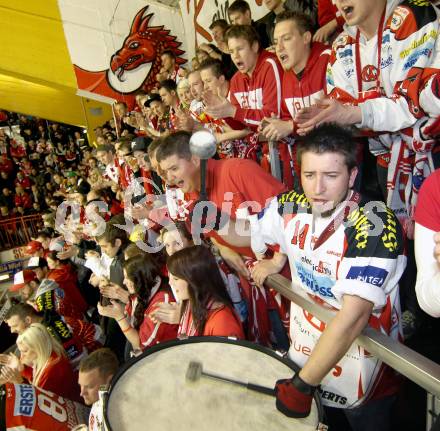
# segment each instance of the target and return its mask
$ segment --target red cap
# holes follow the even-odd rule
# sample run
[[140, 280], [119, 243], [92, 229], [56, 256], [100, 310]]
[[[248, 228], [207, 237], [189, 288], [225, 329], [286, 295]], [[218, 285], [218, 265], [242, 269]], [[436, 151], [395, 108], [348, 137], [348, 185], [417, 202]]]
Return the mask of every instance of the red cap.
[[34, 271], [25, 269], [14, 274], [14, 284], [9, 289], [10, 291], [15, 292], [19, 290], [32, 281], [33, 281], [37, 280], [36, 273], [35, 275]]
[[29, 242], [26, 247], [26, 254], [31, 255], [38, 251], [43, 249], [42, 243], [38, 241], [34, 240], [33, 240]]

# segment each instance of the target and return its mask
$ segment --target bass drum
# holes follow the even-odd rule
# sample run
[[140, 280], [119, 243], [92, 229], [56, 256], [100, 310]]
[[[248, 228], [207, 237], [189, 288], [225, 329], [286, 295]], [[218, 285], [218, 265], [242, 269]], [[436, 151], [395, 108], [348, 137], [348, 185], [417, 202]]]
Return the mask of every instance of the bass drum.
[[140, 356], [129, 363], [114, 377], [104, 405], [104, 415], [107, 428], [112, 431], [221, 431], [248, 430], [257, 431], [280, 430], [311, 431], [317, 429], [322, 417], [322, 411], [317, 394], [314, 400], [311, 413], [306, 419], [293, 419], [285, 416], [275, 408], [275, 397], [258, 393], [237, 385], [202, 377], [196, 382], [187, 381], [186, 374], [190, 362], [194, 361], [202, 363], [204, 372], [216, 374], [237, 380], [273, 388], [277, 379], [290, 378], [299, 369], [291, 360], [280, 357], [271, 350], [249, 342], [215, 337], [192, 337], [185, 340], [177, 340], [160, 344], [147, 350]]

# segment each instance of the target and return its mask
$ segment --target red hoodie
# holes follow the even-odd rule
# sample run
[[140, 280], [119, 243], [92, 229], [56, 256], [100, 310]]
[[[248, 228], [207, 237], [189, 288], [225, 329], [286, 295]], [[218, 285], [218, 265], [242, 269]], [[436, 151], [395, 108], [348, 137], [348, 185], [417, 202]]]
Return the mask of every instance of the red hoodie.
[[281, 67], [275, 55], [264, 50], [262, 50], [259, 55], [255, 69], [251, 76], [238, 71], [232, 78], [230, 84], [230, 101], [237, 109], [234, 119], [241, 122], [251, 129], [255, 131], [264, 117], [269, 117], [273, 114], [280, 115], [281, 107], [281, 83], [283, 72]]

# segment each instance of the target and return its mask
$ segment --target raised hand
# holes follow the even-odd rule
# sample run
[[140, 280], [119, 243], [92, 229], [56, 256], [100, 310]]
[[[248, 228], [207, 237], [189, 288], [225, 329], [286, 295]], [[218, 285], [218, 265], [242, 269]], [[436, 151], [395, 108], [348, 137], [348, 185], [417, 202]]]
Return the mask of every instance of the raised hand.
[[205, 104], [207, 114], [216, 119], [230, 117], [234, 117], [236, 109], [226, 98], [214, 93], [210, 91], [205, 91], [203, 94], [203, 100]]

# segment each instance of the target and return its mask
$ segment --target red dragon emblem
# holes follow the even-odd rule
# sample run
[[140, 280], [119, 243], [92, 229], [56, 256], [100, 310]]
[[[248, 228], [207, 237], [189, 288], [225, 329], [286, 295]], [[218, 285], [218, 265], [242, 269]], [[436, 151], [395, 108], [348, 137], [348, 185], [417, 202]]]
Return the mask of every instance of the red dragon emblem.
[[[187, 61], [180, 56], [185, 52], [179, 48], [181, 44], [176, 37], [170, 34], [170, 30], [165, 29], [163, 25], [157, 26], [149, 26], [150, 21], [154, 14], [145, 14], [149, 6], [145, 6], [136, 15], [132, 23], [129, 35], [125, 39], [121, 48], [113, 54], [110, 60], [110, 68], [104, 71], [94, 72], [85, 70], [74, 64], [79, 88], [119, 100], [123, 94], [131, 94], [141, 89], [149, 91], [153, 88], [156, 82], [156, 75], [161, 67], [161, 55], [166, 49], [175, 52], [177, 64], [182, 64]], [[129, 91], [124, 90], [123, 84], [117, 85], [130, 80], [129, 74], [141, 68], [146, 68], [145, 77], [135, 89], [131, 84]]]

